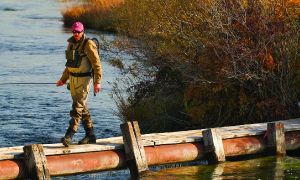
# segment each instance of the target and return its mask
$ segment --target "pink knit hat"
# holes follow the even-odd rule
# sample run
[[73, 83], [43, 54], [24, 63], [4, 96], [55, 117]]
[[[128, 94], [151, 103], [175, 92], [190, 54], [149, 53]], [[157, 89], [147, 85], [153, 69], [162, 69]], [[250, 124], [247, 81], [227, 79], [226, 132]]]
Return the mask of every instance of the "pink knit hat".
[[72, 27], [72, 31], [76, 31], [80, 32], [84, 31], [84, 27], [82, 23], [80, 22], [77, 22], [73, 23]]

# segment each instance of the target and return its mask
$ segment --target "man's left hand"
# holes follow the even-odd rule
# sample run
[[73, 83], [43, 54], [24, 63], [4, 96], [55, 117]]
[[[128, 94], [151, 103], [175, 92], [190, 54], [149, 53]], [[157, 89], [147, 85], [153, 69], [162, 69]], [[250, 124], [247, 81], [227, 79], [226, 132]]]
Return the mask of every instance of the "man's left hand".
[[99, 84], [94, 84], [94, 93], [99, 93], [101, 90], [101, 85]]

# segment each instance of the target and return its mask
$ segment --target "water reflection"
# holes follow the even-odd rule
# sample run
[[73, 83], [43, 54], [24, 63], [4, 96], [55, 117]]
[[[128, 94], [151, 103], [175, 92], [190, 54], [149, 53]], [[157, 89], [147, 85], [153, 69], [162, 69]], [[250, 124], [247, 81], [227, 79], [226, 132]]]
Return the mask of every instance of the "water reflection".
[[186, 180], [201, 179], [205, 180], [207, 179], [218, 180], [241, 179], [256, 179], [254, 180], [262, 179], [260, 180], [271, 179], [279, 180], [286, 179], [296, 179], [300, 177], [300, 158], [290, 157], [263, 157], [265, 158], [260, 158], [248, 160], [232, 162], [228, 161], [217, 165], [206, 165], [185, 167], [177, 168], [165, 169], [158, 172], [153, 172], [148, 174], [141, 179], [144, 180], [172, 179], [188, 179]]

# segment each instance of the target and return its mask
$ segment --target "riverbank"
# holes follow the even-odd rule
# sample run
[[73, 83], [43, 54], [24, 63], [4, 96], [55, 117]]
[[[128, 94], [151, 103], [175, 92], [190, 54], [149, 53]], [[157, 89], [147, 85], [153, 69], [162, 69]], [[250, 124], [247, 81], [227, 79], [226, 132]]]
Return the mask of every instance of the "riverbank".
[[[267, 1], [204, 1], [201, 5], [195, 0], [187, 4], [177, 0], [171, 0], [167, 2], [152, 2], [128, 0], [120, 6], [114, 6], [110, 11], [113, 15], [109, 21], [116, 32], [136, 40], [136, 41], [120, 39], [113, 44], [114, 48], [131, 53], [135, 58], [132, 64], [123, 61], [122, 72], [130, 74], [131, 80], [125, 78], [115, 83], [114, 94], [119, 110], [120, 117], [124, 120], [138, 120], [143, 132], [155, 132], [174, 131], [192, 129], [198, 126], [202, 128], [279, 120], [299, 117], [300, 113], [298, 105], [300, 80], [300, 59], [297, 50], [299, 46], [299, 26], [297, 20], [299, 13], [298, 4], [282, 1], [274, 3]], [[126, 96], [120, 88], [121, 82], [127, 86]], [[92, 21], [99, 21], [95, 17]]]

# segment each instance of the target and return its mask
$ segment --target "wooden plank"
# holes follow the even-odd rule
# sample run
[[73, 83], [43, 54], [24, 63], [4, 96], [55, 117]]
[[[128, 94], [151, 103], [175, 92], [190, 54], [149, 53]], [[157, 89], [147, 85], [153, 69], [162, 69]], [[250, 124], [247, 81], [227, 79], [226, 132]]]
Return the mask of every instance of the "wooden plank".
[[225, 154], [223, 146], [222, 138], [218, 129], [209, 129], [204, 131], [203, 132], [203, 139], [205, 152], [205, 156], [207, 160], [211, 163], [224, 162], [225, 160]]
[[137, 121], [133, 121], [132, 124], [132, 125], [135, 135], [137, 145], [137, 149], [142, 162], [139, 163], [141, 163], [143, 168], [142, 171], [148, 170], [149, 169], [148, 166], [146, 157], [144, 148], [142, 140], [139, 126]]
[[284, 125], [282, 122], [279, 122], [275, 123], [268, 123], [267, 128], [268, 146], [269, 151], [278, 155], [285, 155], [286, 153], [285, 137], [284, 130]]
[[43, 150], [43, 145], [39, 144], [32, 144], [34, 145], [30, 145], [24, 146], [24, 161], [26, 165], [28, 175], [29, 175], [31, 179], [42, 180], [50, 180], [50, 174], [47, 163], [47, 160]]
[[130, 171], [131, 176], [134, 180], [139, 178], [141, 173], [147, 171], [148, 169], [147, 159], [146, 158], [144, 148], [142, 143], [140, 131], [137, 122], [127, 122], [125, 123], [120, 125], [123, 136], [124, 147], [126, 156], [126, 160], [128, 164]]
[[[79, 145], [73, 145], [69, 148], [65, 148], [61, 143], [53, 144], [44, 144], [44, 150], [46, 155], [50, 155], [65, 154], [76, 153], [89, 152], [109, 150], [122, 149], [123, 147], [123, 140], [121, 136], [117, 137], [114, 137], [102, 139], [97, 139], [97, 144]], [[202, 141], [202, 131], [206, 130], [205, 128], [201, 130], [194, 130], [174, 132], [158, 133], [146, 134], [142, 135], [143, 146], [153, 146], [165, 144], [172, 144], [193, 142], [197, 142]], [[241, 137], [265, 134], [267, 127], [267, 123], [260, 123], [258, 124], [248, 124], [235, 126], [221, 127], [219, 128], [222, 139], [227, 139]], [[17, 159], [23, 156], [23, 146], [17, 146], [15, 147], [10, 147], [0, 148], [0, 160], [9, 159]], [[285, 131], [295, 131], [300, 130], [300, 119], [291, 119], [293, 120], [280, 121], [276, 121], [284, 123]]]

